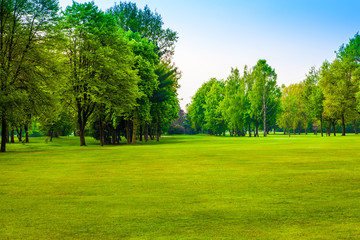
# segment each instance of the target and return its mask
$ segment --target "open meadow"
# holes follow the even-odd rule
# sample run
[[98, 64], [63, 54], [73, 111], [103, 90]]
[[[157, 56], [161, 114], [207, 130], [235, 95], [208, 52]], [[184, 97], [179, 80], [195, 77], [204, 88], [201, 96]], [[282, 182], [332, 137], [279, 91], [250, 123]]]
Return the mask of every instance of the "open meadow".
[[0, 154], [0, 239], [360, 239], [360, 136], [350, 135], [345, 137], [295, 136], [270, 135], [266, 138], [246, 138], [195, 136], [177, 136], [163, 137], [160, 143], [152, 142], [146, 144], [99, 147], [94, 139], [87, 139], [88, 147], [79, 147], [79, 138], [69, 137], [54, 139], [54, 143], [45, 143], [44, 138], [31, 138], [29, 144], [9, 144], [7, 153]]

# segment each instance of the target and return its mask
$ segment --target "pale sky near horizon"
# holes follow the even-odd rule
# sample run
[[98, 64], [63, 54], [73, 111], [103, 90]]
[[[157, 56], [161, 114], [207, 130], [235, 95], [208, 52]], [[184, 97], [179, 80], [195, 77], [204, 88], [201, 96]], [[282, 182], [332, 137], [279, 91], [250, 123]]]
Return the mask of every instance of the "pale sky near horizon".
[[[177, 44], [173, 61], [182, 73], [182, 77], [179, 82], [181, 86], [178, 90], [181, 106], [185, 110], [187, 104], [191, 102], [191, 98], [202, 84], [211, 78], [226, 79], [230, 73], [231, 67], [238, 67], [241, 73], [245, 65], [253, 67], [259, 59], [266, 59], [269, 65], [274, 68], [278, 76], [278, 85], [296, 83], [302, 81], [312, 66], [320, 67], [324, 60], [332, 61], [335, 57], [335, 53], [343, 43], [348, 43], [350, 38], [360, 31], [360, 20], [358, 13], [360, 9], [360, 1], [352, 0], [333, 1], [315, 0], [278, 0], [274, 1], [266, 0], [239, 1], [233, 0], [191, 0], [172, 1], [168, 0], [133, 0], [141, 9], [147, 4], [151, 10], [159, 13], [163, 17], [164, 26], [178, 32], [179, 39]], [[106, 1], [94, 0], [95, 4], [104, 10], [114, 5], [115, 1]], [[64, 9], [73, 2], [70, 0], [59, 0], [60, 6]], [[76, 2], [89, 2], [81, 0]]]

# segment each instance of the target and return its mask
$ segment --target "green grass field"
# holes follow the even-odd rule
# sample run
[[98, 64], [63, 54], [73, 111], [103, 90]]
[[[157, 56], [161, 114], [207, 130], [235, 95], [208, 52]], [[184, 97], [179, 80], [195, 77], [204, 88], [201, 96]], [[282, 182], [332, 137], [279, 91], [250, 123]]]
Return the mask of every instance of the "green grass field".
[[360, 136], [333, 137], [303, 136], [270, 136], [266, 138], [244, 138], [193, 136], [163, 137], [160, 143], [99, 147], [95, 140], [88, 139], [88, 147], [78, 147], [79, 139], [72, 137], [58, 139], [46, 144], [43, 138], [30, 139], [36, 143], [7, 145], [9, 152], [0, 155], [0, 239], [360, 239]]

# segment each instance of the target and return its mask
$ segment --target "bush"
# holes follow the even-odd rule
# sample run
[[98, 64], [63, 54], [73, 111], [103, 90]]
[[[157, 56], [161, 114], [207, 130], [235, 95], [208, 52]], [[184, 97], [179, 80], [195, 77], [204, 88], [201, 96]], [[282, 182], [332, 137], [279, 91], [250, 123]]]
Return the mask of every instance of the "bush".
[[176, 124], [173, 124], [169, 127], [168, 134], [172, 135], [173, 134], [185, 134], [185, 128], [181, 126]]

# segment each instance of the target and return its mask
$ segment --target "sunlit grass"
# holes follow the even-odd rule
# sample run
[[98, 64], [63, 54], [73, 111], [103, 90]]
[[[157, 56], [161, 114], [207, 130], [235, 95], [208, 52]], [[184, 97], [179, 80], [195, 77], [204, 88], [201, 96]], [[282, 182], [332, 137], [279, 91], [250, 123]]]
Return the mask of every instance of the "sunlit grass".
[[57, 139], [47, 144], [43, 138], [30, 139], [35, 143], [8, 145], [9, 152], [0, 155], [0, 239], [215, 239], [358, 239], [360, 235], [360, 144], [360, 137], [353, 135], [344, 137], [294, 136], [271, 135], [266, 138], [245, 138], [194, 136], [163, 137], [160, 143], [99, 147], [94, 139], [87, 139], [88, 147], [78, 147], [79, 139], [72, 137]]

